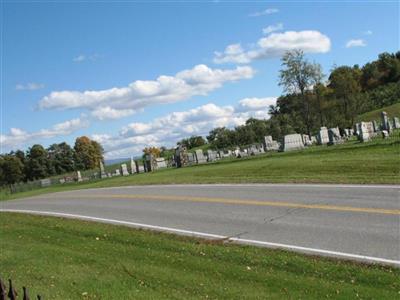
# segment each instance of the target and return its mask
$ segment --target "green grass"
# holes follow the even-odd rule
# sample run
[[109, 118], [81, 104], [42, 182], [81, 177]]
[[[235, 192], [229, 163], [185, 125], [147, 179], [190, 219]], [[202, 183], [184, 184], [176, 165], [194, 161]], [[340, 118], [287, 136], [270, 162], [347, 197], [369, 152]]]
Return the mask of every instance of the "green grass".
[[327, 298], [346, 299], [398, 299], [400, 291], [400, 270], [381, 266], [371, 266], [323, 258], [313, 257], [284, 251], [245, 246], [212, 243], [197, 239], [103, 224], [56, 218], [6, 213], [0, 213], [0, 276], [4, 279], [12, 278], [17, 287], [28, 286], [31, 298], [39, 292], [45, 299], [225, 299], [319, 299]]
[[345, 144], [333, 146], [317, 146], [301, 151], [282, 153], [270, 153], [250, 158], [224, 160], [214, 163], [176, 169], [177, 168], [165, 169], [150, 173], [137, 174], [132, 176], [112, 178], [88, 182], [59, 185], [13, 194], [0, 193], [2, 200], [31, 196], [46, 193], [76, 189], [149, 184], [180, 184], [203, 183], [333, 183], [382, 184], [400, 184], [400, 138], [396, 132], [397, 137], [386, 140], [379, 139], [366, 143], [360, 143], [356, 141], [350, 141]]
[[400, 102], [383, 108], [368, 112], [361, 115], [357, 118], [357, 121], [366, 121], [381, 120], [381, 112], [383, 111], [387, 112], [389, 118], [390, 117], [400, 117]]

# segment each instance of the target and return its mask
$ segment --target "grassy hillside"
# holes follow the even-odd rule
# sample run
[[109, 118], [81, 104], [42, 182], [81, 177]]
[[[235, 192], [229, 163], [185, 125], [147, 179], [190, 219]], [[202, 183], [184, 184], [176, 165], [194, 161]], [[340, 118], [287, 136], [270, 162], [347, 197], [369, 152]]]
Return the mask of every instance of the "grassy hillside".
[[400, 137], [398, 131], [391, 139], [385, 140], [380, 139], [366, 143], [360, 143], [356, 141], [350, 141], [345, 144], [333, 146], [316, 146], [300, 151], [281, 153], [269, 153], [255, 157], [240, 159], [229, 159], [207, 164], [177, 169], [173, 168], [160, 170], [152, 173], [145, 173], [122, 177], [116, 177], [88, 182], [61, 185], [8, 195], [3, 194], [2, 199], [8, 199], [73, 189], [132, 185], [155, 184], [223, 183], [351, 183], [400, 184]]
[[27, 286], [31, 296], [41, 294], [43, 299], [212, 299], [321, 299], [325, 298], [348, 299], [397, 299], [400, 291], [400, 270], [386, 267], [370, 266], [302, 255], [283, 251], [236, 245], [227, 245], [220, 242], [213, 242], [110, 225], [57, 218], [1, 213], [0, 222], [0, 266], [3, 279], [12, 278], [17, 287]]
[[365, 113], [361, 115], [356, 119], [359, 121], [367, 121], [380, 120], [381, 118], [381, 112], [383, 111], [387, 112], [388, 116], [391, 117], [400, 117], [400, 102], [389, 106], [379, 109]]

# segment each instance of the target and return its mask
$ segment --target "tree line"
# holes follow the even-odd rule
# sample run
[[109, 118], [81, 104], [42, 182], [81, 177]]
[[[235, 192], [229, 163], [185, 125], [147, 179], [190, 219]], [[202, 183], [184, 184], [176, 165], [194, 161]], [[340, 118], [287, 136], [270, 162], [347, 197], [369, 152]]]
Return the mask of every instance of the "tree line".
[[37, 180], [51, 176], [63, 174], [74, 171], [92, 169], [99, 166], [99, 161], [103, 162], [103, 155], [104, 151], [101, 145], [97, 142], [92, 140], [85, 136], [76, 138], [73, 148], [65, 142], [50, 145], [48, 148], [44, 148], [42, 145], [36, 144], [31, 147], [25, 152], [19, 150], [0, 155], [0, 185], [6, 185], [13, 184], [17, 182]]

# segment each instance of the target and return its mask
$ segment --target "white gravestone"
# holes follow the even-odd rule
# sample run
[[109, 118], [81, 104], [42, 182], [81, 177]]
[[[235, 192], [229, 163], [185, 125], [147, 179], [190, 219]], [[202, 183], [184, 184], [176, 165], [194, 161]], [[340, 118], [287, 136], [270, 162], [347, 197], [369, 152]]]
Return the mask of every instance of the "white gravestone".
[[81, 174], [81, 172], [79, 171], [77, 171], [77, 180], [78, 182], [82, 182], [83, 180]]
[[136, 173], [136, 165], [133, 159], [133, 157], [131, 157], [130, 163], [131, 171], [132, 176], [134, 173]]
[[164, 157], [159, 157], [161, 158], [156, 158], [157, 168], [166, 168], [167, 166], [166, 162]]
[[283, 151], [299, 150], [304, 149], [303, 139], [302, 138], [301, 134], [289, 134], [291, 135], [286, 135], [284, 136]]
[[279, 144], [278, 142], [273, 140], [272, 136], [266, 136], [264, 137], [265, 151], [278, 151], [279, 149]]
[[207, 160], [205, 156], [204, 155], [203, 151], [199, 149], [195, 151], [195, 154], [197, 161], [198, 164], [205, 163], [207, 162]]
[[329, 142], [329, 138], [328, 129], [325, 127], [321, 127], [319, 132], [316, 137], [317, 137], [317, 143], [320, 145], [328, 144]]
[[100, 160], [100, 168], [101, 178], [107, 178], [107, 174], [105, 172], [104, 166], [102, 162]]
[[128, 169], [126, 164], [121, 164], [122, 175], [124, 176], [128, 176], [129, 174]]

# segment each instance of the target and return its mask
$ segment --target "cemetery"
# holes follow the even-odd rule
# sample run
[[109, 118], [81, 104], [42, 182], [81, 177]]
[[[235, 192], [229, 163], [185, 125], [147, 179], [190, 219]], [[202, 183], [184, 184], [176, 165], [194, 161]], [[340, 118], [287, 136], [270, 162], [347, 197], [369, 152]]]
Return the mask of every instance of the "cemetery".
[[[202, 149], [188, 150], [182, 145], [176, 148], [170, 158], [147, 155], [140, 159], [131, 158], [128, 162], [105, 167], [101, 162], [97, 170], [79, 171], [62, 177], [45, 179], [11, 186], [11, 195], [2, 196], [4, 199], [23, 196], [25, 192], [38, 190], [59, 189], [81, 188], [86, 187], [140, 184], [173, 183], [179, 182], [184, 183], [200, 182], [204, 183], [235, 182], [285, 182], [289, 181], [302, 182], [314, 181], [319, 182], [335, 182], [343, 179], [336, 179], [334, 174], [322, 175], [323, 169], [314, 171], [311, 175], [307, 173], [317, 161], [313, 160], [309, 162], [307, 167], [302, 165], [304, 158], [319, 151], [334, 156], [338, 146], [346, 148], [356, 147], [365, 158], [367, 154], [362, 154], [363, 145], [375, 144], [384, 146], [400, 140], [400, 126], [399, 117], [388, 118], [386, 112], [382, 112], [380, 121], [357, 122], [353, 128], [331, 128], [321, 127], [318, 133], [311, 137], [303, 133], [289, 134], [279, 141], [274, 140], [271, 136], [265, 136], [263, 143], [244, 146], [238, 146], [232, 149], [210, 149], [203, 151]], [[395, 183], [400, 180], [390, 171], [391, 176], [378, 178], [367, 176], [368, 170], [364, 171], [365, 175], [361, 178], [353, 175], [350, 178], [350, 173], [360, 167], [359, 163], [353, 170], [346, 168], [339, 172], [338, 176], [345, 178], [350, 182], [359, 183]], [[388, 163], [388, 167], [395, 168], [393, 162], [398, 160], [398, 153], [392, 151], [379, 160], [376, 164], [382, 164], [385, 159], [392, 159], [392, 163]], [[261, 159], [262, 165], [270, 166], [264, 171], [257, 170], [253, 172], [249, 166], [255, 158]], [[240, 162], [244, 164], [236, 176], [228, 176], [235, 161]], [[200, 177], [193, 178], [193, 166], [202, 167], [195, 173], [202, 173], [206, 166], [210, 170]], [[292, 163], [292, 167], [288, 166], [289, 159], [284, 153], [295, 153], [299, 160]], [[280, 165], [279, 175], [283, 173], [283, 177], [275, 177], [274, 167]], [[340, 168], [340, 164], [336, 161], [331, 168]], [[174, 169], [179, 170], [187, 168], [188, 171], [175, 173]], [[218, 182], [211, 179], [218, 174]], [[144, 174], [152, 174], [152, 176], [137, 176]], [[354, 162], [360, 159], [355, 155]], [[384, 152], [378, 154], [383, 156]]]
[[[267, 152], [274, 151], [286, 152], [296, 150], [301, 150], [314, 145], [335, 145], [344, 143], [352, 138], [356, 139], [360, 142], [367, 142], [375, 138], [387, 138], [394, 134], [394, 130], [400, 129], [400, 122], [398, 117], [388, 118], [386, 112], [382, 112], [381, 117], [381, 122], [373, 121], [356, 123], [353, 128], [349, 128], [339, 129], [338, 127], [332, 128], [321, 127], [317, 135], [311, 137], [305, 134], [300, 133], [285, 135], [281, 142], [275, 141], [269, 136], [264, 136], [264, 143], [251, 145], [246, 147], [241, 147], [237, 146], [233, 151], [229, 150], [213, 150], [209, 149], [205, 152], [200, 149], [190, 152], [183, 145], [179, 145], [175, 150], [174, 156], [169, 159], [161, 157], [156, 157], [151, 154], [146, 155], [144, 159], [140, 160], [131, 159], [129, 171], [126, 163], [121, 164], [113, 173], [105, 174], [103, 165], [100, 161], [100, 170], [101, 178], [105, 178], [119, 176], [126, 176], [143, 173], [153, 172], [165, 168], [177, 168], [215, 162], [224, 159], [229, 158], [233, 159], [259, 155]], [[79, 182], [84, 180], [78, 170], [77, 179]], [[51, 183], [47, 182], [43, 186], [47, 186]], [[397, 131], [398, 136], [400, 131]]]

